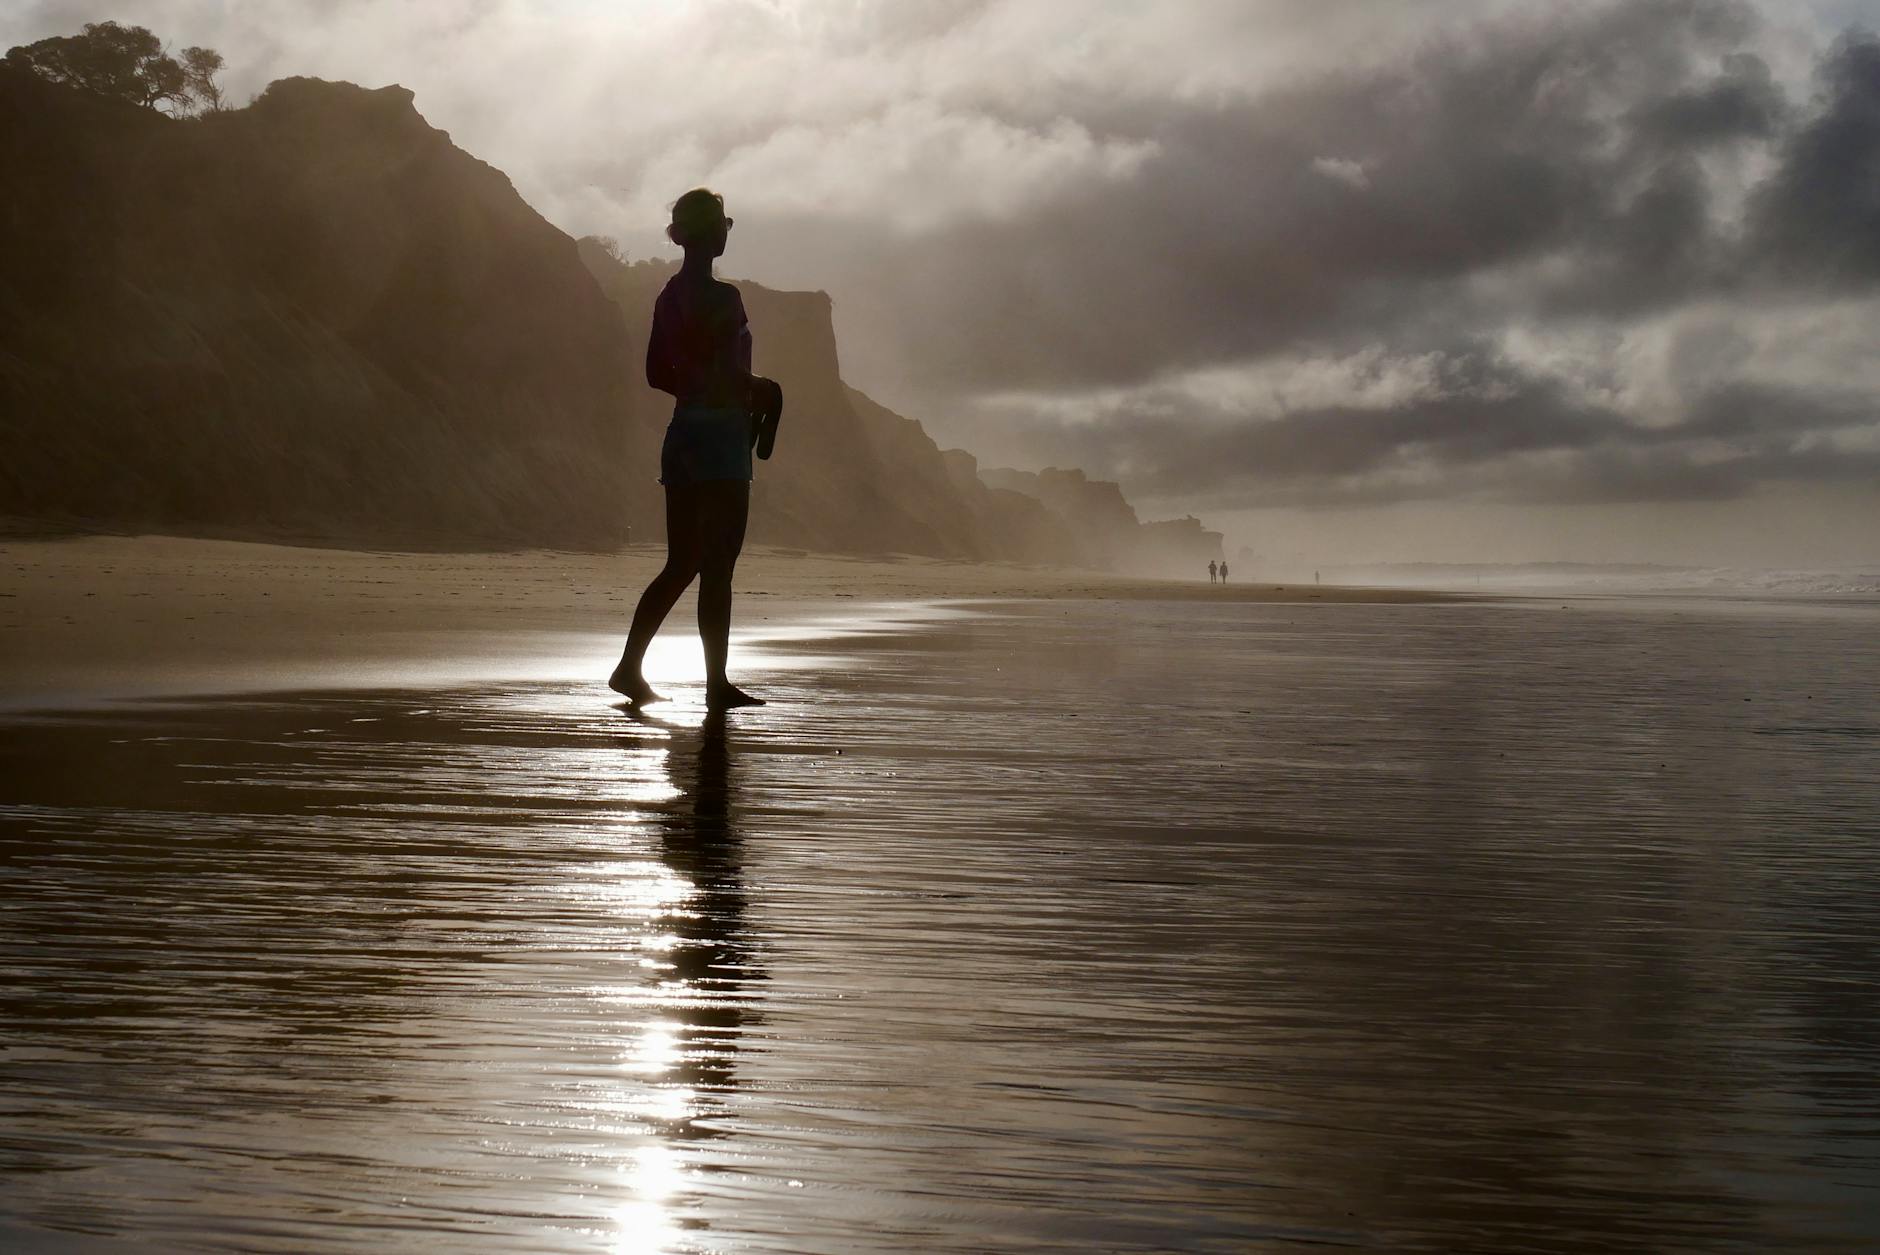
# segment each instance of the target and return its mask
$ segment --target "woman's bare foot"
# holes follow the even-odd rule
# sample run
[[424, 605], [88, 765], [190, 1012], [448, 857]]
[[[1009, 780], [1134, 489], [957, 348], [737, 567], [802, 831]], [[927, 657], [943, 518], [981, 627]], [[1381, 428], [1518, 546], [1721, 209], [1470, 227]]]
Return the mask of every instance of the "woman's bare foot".
[[766, 705], [764, 700], [748, 693], [728, 682], [707, 685], [707, 708], [720, 711], [741, 707]]
[[629, 704], [636, 707], [665, 700], [663, 696], [654, 691], [641, 675], [626, 669], [624, 665], [615, 669], [608, 682], [608, 688], [628, 699]]

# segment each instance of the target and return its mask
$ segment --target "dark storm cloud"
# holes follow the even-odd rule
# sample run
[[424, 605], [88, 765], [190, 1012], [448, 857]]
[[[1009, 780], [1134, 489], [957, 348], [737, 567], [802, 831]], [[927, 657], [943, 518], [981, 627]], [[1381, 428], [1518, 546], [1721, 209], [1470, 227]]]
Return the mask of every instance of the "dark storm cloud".
[[1301, 410], [1250, 424], [1222, 414], [1201, 418], [1148, 414], [1065, 431], [1080, 457], [1098, 471], [1120, 474], [1154, 493], [1170, 493], [1198, 483], [1243, 483], [1255, 480], [1271, 485], [1352, 480], [1412, 464], [1435, 471], [1464, 468], [1523, 453], [1574, 451], [1624, 439], [1634, 430], [1620, 415], [1568, 402], [1551, 382], [1531, 379], [1489, 395], [1459, 395], [1386, 410], [1331, 406]]
[[1676, 423], [1644, 426], [1615, 409], [1573, 398], [1553, 379], [1520, 373], [1502, 364], [1471, 364], [1447, 374], [1466, 391], [1395, 407], [1322, 406], [1251, 422], [1226, 411], [1173, 414], [1159, 403], [1097, 423], [1065, 424], [1055, 440], [1093, 473], [1123, 479], [1158, 497], [1200, 491], [1218, 506], [1253, 496], [1269, 505], [1352, 505], [1404, 500], [1478, 499], [1563, 504], [1727, 499], [1774, 481], [1865, 482], [1880, 471], [1880, 452], [1841, 448], [1830, 438], [1839, 432], [1880, 431], [1880, 407], [1870, 397], [1741, 384], [1723, 385], [1702, 393]]
[[1787, 448], [1811, 433], [1825, 433], [1880, 424], [1880, 402], [1870, 396], [1818, 392], [1744, 384], [1730, 384], [1711, 389], [1698, 399], [1683, 422], [1667, 430], [1673, 439], [1712, 438]]
[[1827, 55], [1821, 73], [1823, 102], [1818, 112], [1783, 144], [1780, 169], [1758, 193], [1755, 202], [1753, 239], [1762, 261], [1785, 278], [1835, 287], [1864, 287], [1880, 281], [1880, 41], [1871, 35], [1844, 36]]
[[1777, 133], [1790, 109], [1786, 95], [1775, 82], [1767, 63], [1752, 53], [1733, 53], [1722, 58], [1722, 72], [1712, 81], [1647, 102], [1637, 110], [1632, 120], [1637, 138], [1671, 152], [1686, 152], [1703, 146], [1749, 138], [1770, 138]]
[[[1463, 312], [1489, 317], [1461, 287], [1473, 278], [1570, 252], [1580, 267], [1569, 279], [1538, 279], [1500, 298], [1516, 308], [1637, 309], [1686, 295], [1721, 266], [1699, 151], [1765, 133], [1781, 110], [1763, 68], [1739, 50], [1755, 24], [1745, 5], [1722, 3], [1640, 3], [1559, 11], [1446, 37], [1402, 63], [1221, 105], [1191, 104], [1143, 121], [1119, 112], [1113, 133], [1156, 146], [1129, 183], [1013, 220], [973, 223], [912, 242], [844, 231], [844, 247], [898, 291], [922, 294], [883, 334], [909, 329], [906, 371], [935, 388], [1084, 386], [1264, 353], [1302, 342], [1359, 343]], [[1321, 159], [1349, 163], [1363, 183], [1326, 176]]]
[[[1013, 222], [975, 224], [869, 256], [895, 289], [926, 294], [917, 314], [872, 311], [884, 336], [919, 320], [907, 373], [942, 392], [1093, 390], [1295, 351], [1381, 345], [1401, 352], [1454, 333], [1490, 340], [1505, 325], [1627, 328], [1698, 302], [1722, 303], [1752, 321], [1777, 304], [1873, 287], [1880, 274], [1880, 42], [1846, 36], [1822, 59], [1819, 100], [1791, 100], [1747, 44], [1759, 27], [1746, 5], [1698, 2], [1561, 10], [1442, 38], [1406, 61], [1220, 107], [1172, 109], [1132, 135], [1157, 145], [1133, 181], [1109, 194]], [[1777, 481], [1854, 481], [1875, 470], [1874, 456], [1825, 437], [1880, 422], [1870, 393], [1765, 386], [1736, 376], [1729, 361], [1656, 413], [1582, 401], [1565, 382], [1500, 361], [1491, 346], [1467, 355], [1498, 386], [1449, 385], [1389, 408], [1331, 406], [1272, 415], [1223, 413], [1174, 397], [1057, 427], [1035, 418], [1030, 444], [1156, 495], [1306, 504], [1461, 495], [1557, 502], [1722, 499]], [[1727, 175], [1759, 157], [1774, 166], [1759, 186], [1729, 187]], [[1732, 221], [1731, 195], [1750, 206], [1748, 227]]]

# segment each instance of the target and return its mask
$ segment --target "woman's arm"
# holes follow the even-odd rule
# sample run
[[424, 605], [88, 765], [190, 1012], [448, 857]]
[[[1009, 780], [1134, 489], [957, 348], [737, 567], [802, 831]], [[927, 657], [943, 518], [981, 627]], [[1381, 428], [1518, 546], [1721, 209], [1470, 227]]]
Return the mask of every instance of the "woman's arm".
[[652, 325], [648, 340], [645, 367], [646, 381], [652, 387], [679, 397], [681, 384], [674, 356], [673, 315], [664, 292], [656, 301]]
[[752, 350], [753, 340], [740, 293], [734, 285], [725, 284], [724, 288], [729, 298], [730, 320], [733, 330], [727, 367], [736, 391], [747, 411], [759, 410], [756, 388], [759, 380], [752, 372]]

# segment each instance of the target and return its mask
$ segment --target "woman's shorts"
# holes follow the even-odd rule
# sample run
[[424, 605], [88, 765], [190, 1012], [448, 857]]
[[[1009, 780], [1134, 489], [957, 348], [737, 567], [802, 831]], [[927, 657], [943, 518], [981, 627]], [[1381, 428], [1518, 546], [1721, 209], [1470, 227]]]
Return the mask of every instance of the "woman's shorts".
[[750, 481], [753, 476], [750, 416], [739, 408], [681, 405], [675, 408], [662, 446], [660, 482], [668, 487], [718, 480]]

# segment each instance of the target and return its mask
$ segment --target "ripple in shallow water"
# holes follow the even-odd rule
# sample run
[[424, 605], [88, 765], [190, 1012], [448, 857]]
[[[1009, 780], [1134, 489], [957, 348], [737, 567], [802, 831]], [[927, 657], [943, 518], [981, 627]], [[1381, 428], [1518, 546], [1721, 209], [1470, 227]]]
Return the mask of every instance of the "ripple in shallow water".
[[27, 1248], [56, 1234], [126, 1234], [189, 1249], [1237, 1250], [1302, 1242], [1436, 1249], [1853, 1249], [1875, 1233], [1873, 910], [1880, 816], [1872, 741], [1780, 731], [1863, 726], [1880, 686], [1869, 624], [1831, 618], [1552, 616], [1501, 607], [1132, 607], [1015, 610], [939, 631], [846, 641], [840, 665], [770, 674], [771, 707], [712, 723], [694, 708], [631, 719], [590, 688], [545, 682], [206, 702], [15, 721], [0, 730], [7, 794], [0, 839], [10, 891], [0, 930], [8, 1236]]

